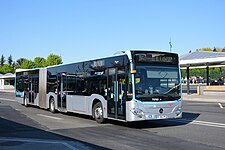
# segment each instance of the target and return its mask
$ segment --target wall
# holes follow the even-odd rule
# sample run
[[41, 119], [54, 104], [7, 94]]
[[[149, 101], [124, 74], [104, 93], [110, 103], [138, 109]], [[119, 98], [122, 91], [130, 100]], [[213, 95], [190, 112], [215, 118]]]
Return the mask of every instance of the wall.
[[[14, 84], [11, 84], [11, 86], [8, 82], [8, 80], [12, 80], [10, 81], [15, 80], [14, 78], [6, 79], [0, 78], [0, 89], [3, 90], [13, 90], [14, 88]], [[6, 84], [6, 85], [5, 86], [5, 84]]]

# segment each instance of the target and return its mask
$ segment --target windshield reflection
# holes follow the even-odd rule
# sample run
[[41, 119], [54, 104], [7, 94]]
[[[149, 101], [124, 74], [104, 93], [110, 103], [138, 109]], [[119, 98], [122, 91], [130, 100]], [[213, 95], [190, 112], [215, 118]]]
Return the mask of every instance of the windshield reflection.
[[135, 87], [136, 99], [144, 101], [167, 101], [176, 100], [180, 98], [181, 96], [181, 87], [179, 77], [179, 73], [178, 68], [172, 67], [157, 67], [151, 66], [153, 67], [145, 66], [137, 66], [137, 72], [135, 75], [135, 83], [136, 81]]

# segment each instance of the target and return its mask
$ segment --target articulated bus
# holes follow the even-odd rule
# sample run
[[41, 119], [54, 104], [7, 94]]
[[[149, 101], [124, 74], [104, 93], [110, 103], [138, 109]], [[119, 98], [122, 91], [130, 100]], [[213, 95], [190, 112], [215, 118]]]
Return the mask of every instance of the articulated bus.
[[21, 70], [16, 70], [16, 97], [18, 101], [25, 106], [32, 105], [39, 106], [37, 107], [48, 109], [53, 113], [57, 111], [62, 112], [71, 112], [88, 115], [92, 116], [98, 123], [102, 123], [106, 119], [110, 119], [128, 122], [136, 121], [173, 118], [182, 118], [181, 78], [178, 55], [174, 53], [144, 50], [129, 50], [109, 57], [74, 63], [52, 66], [44, 68]]

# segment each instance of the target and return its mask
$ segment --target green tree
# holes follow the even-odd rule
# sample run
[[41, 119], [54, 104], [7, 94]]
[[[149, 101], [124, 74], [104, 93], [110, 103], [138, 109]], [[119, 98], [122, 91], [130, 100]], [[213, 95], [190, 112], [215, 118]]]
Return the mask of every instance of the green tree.
[[[193, 68], [195, 69], [190, 68], [189, 73], [190, 77], [193, 76], [200, 76], [206, 78], [206, 68]], [[183, 78], [186, 77], [186, 69], [183, 69], [182, 72], [182, 76]]]
[[4, 65], [0, 67], [0, 73], [4, 74], [9, 73], [14, 73], [15, 71], [12, 66], [8, 64], [4, 64]]
[[2, 55], [4, 54], [2, 54], [0, 62], [1, 66], [3, 66], [5, 62], [5, 57]]
[[12, 61], [12, 57], [11, 54], [8, 58], [8, 64], [11, 65], [12, 65], [13, 59]]
[[202, 48], [199, 50], [206, 51], [214, 51], [210, 48]]
[[33, 61], [32, 60], [24, 59], [22, 62], [21, 66], [16, 67], [18, 68], [25, 69], [31, 69], [35, 67], [35, 65]]
[[222, 50], [222, 52], [225, 52], [225, 46]]
[[13, 61], [12, 66], [14, 70], [16, 69], [16, 65], [15, 61]]
[[22, 65], [22, 64], [25, 59], [26, 58], [21, 58], [17, 60], [15, 65], [16, 67], [17, 68]]
[[47, 66], [51, 66], [55, 65], [62, 64], [62, 60], [61, 56], [59, 56], [55, 54], [50, 54], [47, 58]]
[[45, 58], [40, 57], [36, 57], [34, 60], [35, 67], [37, 68], [46, 67], [47, 66], [47, 62]]

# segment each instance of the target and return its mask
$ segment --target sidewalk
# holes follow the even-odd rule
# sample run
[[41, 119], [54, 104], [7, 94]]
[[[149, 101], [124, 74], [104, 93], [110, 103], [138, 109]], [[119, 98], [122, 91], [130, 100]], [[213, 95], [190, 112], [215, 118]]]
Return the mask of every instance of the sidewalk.
[[188, 101], [193, 101], [206, 102], [210, 102], [221, 103], [225, 103], [225, 96], [221, 95], [202, 95], [192, 94], [188, 95], [185, 93], [182, 94], [183, 100]]
[[6, 92], [4, 93], [10, 92], [11, 93], [16, 91], [13, 89], [0, 89], [0, 92]]

